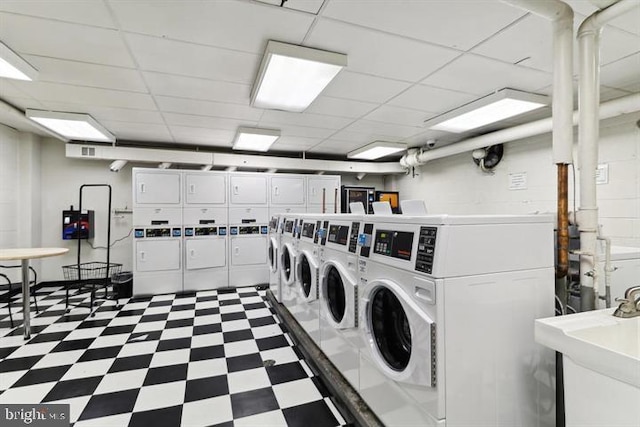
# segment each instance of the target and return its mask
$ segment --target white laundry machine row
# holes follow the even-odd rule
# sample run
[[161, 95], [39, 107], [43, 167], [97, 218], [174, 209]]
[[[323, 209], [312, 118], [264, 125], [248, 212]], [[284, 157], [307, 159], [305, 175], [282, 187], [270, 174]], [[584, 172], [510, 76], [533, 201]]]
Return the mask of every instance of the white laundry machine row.
[[305, 214], [298, 217], [298, 230], [296, 234], [297, 244], [297, 253], [295, 265], [295, 277], [293, 289], [295, 310], [292, 314], [303, 329], [318, 346], [320, 345], [320, 326], [319, 279], [320, 275], [319, 232], [322, 223], [319, 215]]
[[356, 390], [359, 390], [359, 349], [361, 345], [358, 330], [358, 281], [359, 283], [357, 245], [363, 217], [359, 215], [340, 214], [322, 216], [319, 243], [319, 294], [320, 348], [326, 356]]
[[553, 353], [534, 342], [533, 320], [554, 315], [554, 285], [553, 218], [549, 216], [436, 216], [406, 217], [366, 217], [359, 261], [360, 284], [359, 333], [362, 343], [359, 360], [360, 376], [359, 393], [384, 424], [391, 426], [537, 426], [555, 426], [555, 365]]

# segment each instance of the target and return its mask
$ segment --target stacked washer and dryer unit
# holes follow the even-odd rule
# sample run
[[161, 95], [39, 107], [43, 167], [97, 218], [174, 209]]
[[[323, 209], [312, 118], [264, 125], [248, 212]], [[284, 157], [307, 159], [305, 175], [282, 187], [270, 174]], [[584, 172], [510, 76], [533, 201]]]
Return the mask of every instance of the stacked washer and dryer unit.
[[133, 266], [135, 277], [134, 292], [137, 296], [228, 287], [250, 286], [269, 283], [279, 298], [280, 256], [278, 222], [292, 214], [321, 210], [324, 204], [334, 210], [335, 200], [332, 204], [328, 194], [337, 194], [340, 184], [340, 176], [315, 176], [257, 173], [165, 170], [134, 168], [132, 172], [134, 237], [134, 255]]
[[533, 332], [533, 320], [554, 315], [554, 285], [553, 218], [546, 216], [427, 216], [422, 217], [390, 217], [366, 218], [361, 238], [358, 328], [362, 345], [359, 355], [360, 395], [385, 425], [456, 426], [486, 425], [497, 426], [555, 426], [554, 353], [535, 343]]
[[227, 203], [226, 174], [211, 172], [206, 173], [156, 170], [133, 168], [134, 269], [135, 281], [134, 294], [145, 295], [210, 289], [228, 286]]

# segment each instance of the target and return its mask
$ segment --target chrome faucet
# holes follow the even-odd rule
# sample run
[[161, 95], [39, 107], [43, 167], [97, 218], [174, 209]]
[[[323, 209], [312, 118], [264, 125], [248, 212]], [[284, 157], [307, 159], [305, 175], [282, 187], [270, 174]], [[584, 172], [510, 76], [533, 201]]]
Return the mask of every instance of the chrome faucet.
[[640, 285], [630, 287], [626, 290], [624, 298], [616, 298], [616, 302], [620, 302], [620, 304], [613, 314], [614, 316], [622, 318], [630, 318], [640, 316]]

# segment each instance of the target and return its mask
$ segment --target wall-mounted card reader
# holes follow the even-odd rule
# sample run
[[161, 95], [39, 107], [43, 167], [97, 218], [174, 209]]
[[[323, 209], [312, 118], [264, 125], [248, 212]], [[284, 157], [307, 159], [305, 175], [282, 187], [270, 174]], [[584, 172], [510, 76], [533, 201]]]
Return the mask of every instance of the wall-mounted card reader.
[[86, 239], [90, 239], [94, 238], [94, 211], [92, 210], [85, 211], [81, 213], [80, 211], [71, 209], [72, 210], [64, 210], [62, 218], [62, 236], [63, 240]]

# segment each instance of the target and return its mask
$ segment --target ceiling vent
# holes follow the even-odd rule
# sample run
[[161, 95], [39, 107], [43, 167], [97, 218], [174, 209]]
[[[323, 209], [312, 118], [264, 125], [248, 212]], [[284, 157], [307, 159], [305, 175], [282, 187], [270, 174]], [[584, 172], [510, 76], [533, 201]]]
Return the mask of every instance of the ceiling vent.
[[95, 147], [82, 147], [81, 154], [82, 156], [91, 157], [95, 157], [96, 153], [95, 152]]

